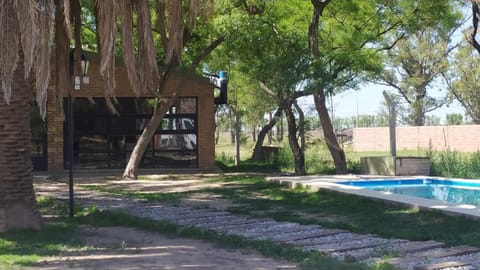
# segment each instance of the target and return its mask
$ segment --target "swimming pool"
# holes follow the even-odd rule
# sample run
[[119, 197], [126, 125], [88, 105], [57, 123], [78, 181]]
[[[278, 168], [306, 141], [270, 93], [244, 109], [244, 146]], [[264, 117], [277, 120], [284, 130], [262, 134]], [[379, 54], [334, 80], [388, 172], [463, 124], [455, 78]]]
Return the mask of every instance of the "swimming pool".
[[456, 204], [464, 204], [480, 206], [480, 181], [453, 180], [429, 178], [423, 178], [419, 179], [391, 179], [369, 180], [341, 181], [335, 183], [338, 184], [363, 188], [371, 190], [380, 191], [397, 194], [413, 196], [422, 198], [438, 200], [444, 202], [448, 202]]

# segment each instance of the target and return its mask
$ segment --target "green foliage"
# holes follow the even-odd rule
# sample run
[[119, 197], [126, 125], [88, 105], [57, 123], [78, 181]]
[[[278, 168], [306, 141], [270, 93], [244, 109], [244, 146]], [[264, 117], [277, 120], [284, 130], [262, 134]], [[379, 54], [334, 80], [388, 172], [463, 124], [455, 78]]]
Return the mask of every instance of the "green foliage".
[[459, 113], [450, 113], [446, 115], [446, 124], [449, 125], [459, 125], [463, 124], [463, 115]]
[[466, 110], [466, 114], [470, 116], [474, 123], [480, 123], [480, 95], [478, 95], [478, 90], [480, 86], [480, 67], [476, 61], [479, 57], [478, 53], [466, 40], [464, 43], [460, 45], [449, 71], [448, 76], [449, 88], [454, 96]]
[[425, 119], [425, 113], [433, 110], [443, 105], [448, 99], [448, 92], [444, 93], [442, 97], [436, 98], [430, 94], [436, 79], [441, 77], [441, 74], [445, 73], [449, 65], [447, 56], [454, 47], [451, 43], [451, 36], [456, 28], [456, 23], [445, 28], [439, 27], [422, 29], [413, 33], [405, 39], [399, 40], [396, 47], [386, 53], [385, 59], [387, 66], [384, 73], [380, 76], [381, 84], [394, 88], [403, 102], [397, 102], [397, 107], [406, 106], [398, 111], [408, 124], [417, 126], [420, 125], [435, 125], [437, 121], [426, 123], [429, 119]]
[[480, 166], [480, 152], [477, 152], [469, 154], [457, 152], [457, 151], [448, 150], [441, 152], [428, 152], [431, 159], [431, 175], [434, 176], [450, 177], [459, 178], [480, 178], [480, 172], [478, 169]]

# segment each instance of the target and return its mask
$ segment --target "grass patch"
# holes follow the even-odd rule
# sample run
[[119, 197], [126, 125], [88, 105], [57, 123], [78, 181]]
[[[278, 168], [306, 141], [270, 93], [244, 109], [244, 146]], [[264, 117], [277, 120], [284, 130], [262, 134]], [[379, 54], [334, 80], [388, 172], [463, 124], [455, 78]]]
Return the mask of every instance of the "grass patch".
[[[344, 229], [359, 233], [372, 233], [387, 238], [400, 238], [419, 241], [430, 240], [442, 241], [450, 245], [470, 245], [480, 247], [480, 222], [463, 217], [448, 216], [438, 211], [421, 211], [407, 207], [394, 205], [366, 198], [329, 191], [312, 192], [301, 188], [292, 190], [284, 186], [265, 181], [262, 176], [242, 175], [211, 178], [205, 181], [226, 183], [219, 188], [213, 188], [176, 194], [180, 197], [193, 195], [197, 192], [202, 193], [209, 193], [231, 201], [234, 206], [229, 208], [228, 211], [259, 217], [269, 217], [281, 221], [297, 222], [303, 224], [318, 224], [325, 227]], [[136, 193], [123, 192], [123, 195], [135, 197], [140, 196]]]
[[121, 195], [143, 200], [161, 202], [173, 204], [178, 204], [180, 200], [189, 196], [190, 192], [182, 192], [160, 193], [153, 193], [137, 192], [127, 191], [119, 189], [114, 189], [99, 185], [79, 185], [83, 188], [88, 190], [99, 191], [117, 195]]
[[73, 221], [64, 217], [68, 214], [65, 202], [43, 197], [41, 197], [38, 204], [43, 213], [53, 212], [60, 215], [52, 224], [47, 224], [44, 230], [39, 232], [26, 230], [0, 234], [0, 270], [15, 270], [30, 266], [35, 266], [39, 260], [44, 259], [49, 256], [57, 256], [70, 251], [89, 248], [80, 245], [80, 240], [76, 229], [79, 224], [99, 227], [120, 226], [126, 226], [172, 236], [178, 236], [209, 241], [222, 248], [237, 249], [241, 248], [257, 250], [265, 256], [298, 263], [301, 269], [332, 269], [345, 270], [349, 269], [370, 270], [385, 270], [394, 269], [387, 265], [371, 266], [341, 262], [333, 258], [322, 256], [318, 253], [303, 251], [268, 241], [256, 241], [247, 239], [243, 237], [218, 234], [212, 231], [199, 229], [191, 227], [184, 227], [167, 222], [162, 222], [139, 218], [125, 213], [117, 212], [101, 211], [94, 206], [87, 208], [77, 208]]
[[[54, 223], [48, 223], [42, 231], [21, 230], [4, 233], [0, 233], [0, 269], [4, 270], [9, 269], [20, 269], [24, 267], [35, 265], [40, 259], [50, 256], [56, 255], [74, 249], [78, 249], [80, 244], [75, 234], [76, 225], [65, 220], [56, 219]], [[62, 205], [54, 202], [54, 200], [42, 197], [37, 201], [41, 212], [45, 214], [55, 214], [64, 213], [61, 209], [66, 208]]]

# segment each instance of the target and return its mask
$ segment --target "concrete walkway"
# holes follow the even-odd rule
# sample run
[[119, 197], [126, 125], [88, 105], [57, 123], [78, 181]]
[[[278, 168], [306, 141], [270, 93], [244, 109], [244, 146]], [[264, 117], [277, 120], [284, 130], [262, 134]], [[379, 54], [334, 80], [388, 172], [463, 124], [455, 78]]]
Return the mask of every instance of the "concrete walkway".
[[[272, 219], [260, 219], [212, 209], [202, 209], [191, 207], [181, 207], [164, 204], [146, 202], [99, 192], [89, 191], [76, 188], [75, 194], [77, 203], [85, 206], [94, 205], [102, 209], [113, 211], [122, 211], [138, 217], [161, 221], [166, 221], [185, 226], [190, 226], [201, 229], [210, 230], [220, 234], [240, 236], [255, 240], [267, 240], [309, 251], [315, 251], [349, 262], [364, 262], [372, 264], [382, 261], [388, 262], [402, 269], [427, 270], [439, 269], [448, 270], [467, 270], [480, 269], [480, 248], [467, 246], [445, 247], [444, 243], [433, 241], [418, 242], [401, 239], [386, 239], [373, 235], [362, 235], [343, 230], [323, 228], [317, 225], [303, 225], [287, 222], [278, 222]], [[43, 180], [45, 181], [35, 181], [35, 188], [38, 195], [54, 197], [61, 199], [68, 199], [68, 186], [63, 183]], [[387, 254], [389, 259], [383, 259]]]

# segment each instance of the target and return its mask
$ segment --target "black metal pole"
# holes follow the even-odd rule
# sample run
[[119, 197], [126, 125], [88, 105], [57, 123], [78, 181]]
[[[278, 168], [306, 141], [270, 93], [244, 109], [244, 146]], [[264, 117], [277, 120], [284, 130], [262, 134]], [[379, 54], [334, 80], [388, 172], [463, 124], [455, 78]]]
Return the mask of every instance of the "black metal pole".
[[74, 199], [73, 176], [73, 143], [74, 138], [73, 135], [73, 104], [72, 95], [70, 94], [68, 98], [68, 147], [69, 175], [69, 214], [72, 219], [74, 215]]

